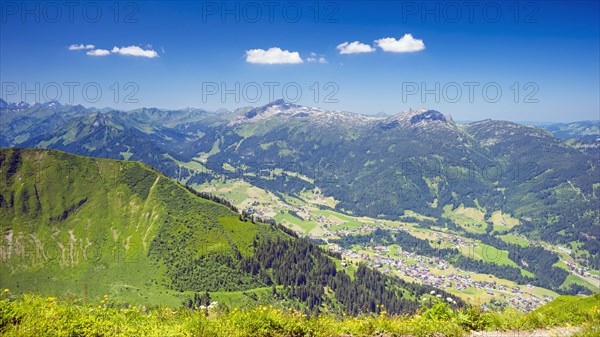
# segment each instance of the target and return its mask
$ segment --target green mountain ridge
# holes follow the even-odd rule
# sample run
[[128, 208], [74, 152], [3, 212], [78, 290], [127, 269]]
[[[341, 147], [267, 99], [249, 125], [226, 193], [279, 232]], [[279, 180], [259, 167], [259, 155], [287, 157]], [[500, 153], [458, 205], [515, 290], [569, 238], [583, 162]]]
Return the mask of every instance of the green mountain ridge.
[[[89, 294], [107, 292], [122, 286], [122, 291], [132, 291], [144, 296], [144, 287], [160, 291], [172, 288], [174, 265], [166, 263], [175, 256], [195, 258], [208, 252], [248, 255], [252, 245], [252, 241], [257, 235], [272, 236], [283, 235], [268, 225], [240, 221], [237, 215], [224, 206], [198, 198], [155, 170], [139, 163], [86, 158], [47, 150], [3, 150], [0, 156], [2, 171], [1, 205], [3, 230], [2, 251], [2, 283], [24, 291], [35, 289], [42, 292], [49, 291], [57, 287], [79, 293], [85, 288]], [[226, 235], [225, 230], [235, 227], [238, 235]]]
[[335, 255], [328, 254], [320, 248], [278, 225], [258, 222], [239, 213], [224, 205], [205, 199], [142, 163], [83, 157], [53, 150], [33, 149], [0, 149], [0, 219], [3, 235], [0, 244], [0, 285], [19, 293], [35, 292], [52, 296], [70, 294], [85, 299], [96, 298], [105, 293], [124, 302], [179, 305], [192, 293], [250, 291], [271, 286], [277, 298], [288, 305], [310, 311], [331, 310], [353, 314], [381, 311], [379, 304], [384, 304], [389, 312], [414, 312], [419, 305], [416, 299], [435, 288], [406, 282], [385, 275], [361, 265], [354, 269], [352, 277], [337, 268]]

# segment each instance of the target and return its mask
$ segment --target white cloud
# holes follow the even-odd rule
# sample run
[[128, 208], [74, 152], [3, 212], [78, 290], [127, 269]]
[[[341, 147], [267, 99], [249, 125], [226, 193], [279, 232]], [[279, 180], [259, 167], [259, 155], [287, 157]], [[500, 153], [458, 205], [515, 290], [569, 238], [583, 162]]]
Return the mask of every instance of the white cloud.
[[376, 51], [373, 47], [367, 44], [362, 43], [358, 41], [355, 41], [350, 43], [346, 42], [340, 44], [335, 48], [340, 51], [338, 53], [342, 54], [368, 53]]
[[312, 52], [311, 52], [309, 57], [305, 60], [308, 62], [317, 62], [323, 64], [327, 64], [328, 62], [326, 59], [323, 55], [319, 56], [316, 53]]
[[[144, 49], [138, 46], [131, 46], [118, 48], [116, 46], [111, 49], [113, 50], [101, 49], [94, 49], [96, 45], [90, 44], [85, 45], [81, 44], [73, 44], [67, 47], [72, 51], [85, 50], [89, 50], [85, 53], [90, 56], [106, 56], [110, 54], [117, 54], [131, 56], [145, 57], [150, 58], [154, 58], [159, 56], [157, 52], [153, 50], [151, 45], [147, 45], [148, 49]], [[164, 48], [163, 51], [164, 54]]]
[[92, 56], [105, 56], [110, 54], [110, 51], [103, 49], [94, 49], [86, 52], [87, 55]]
[[69, 46], [68, 49], [72, 51], [80, 50], [91, 49], [95, 48], [95, 46], [91, 44], [84, 45], [82, 44], [76, 45], [78, 44], [73, 44]]
[[392, 38], [391, 37], [379, 39], [374, 41], [376, 45], [386, 52], [402, 53], [411, 52], [415, 52], [420, 51], [425, 49], [425, 45], [422, 40], [416, 39], [410, 34], [405, 34], [402, 38], [398, 39]]
[[275, 47], [274, 47], [267, 50], [259, 49], [246, 50], [246, 62], [250, 63], [263, 64], [293, 64], [304, 63], [298, 52], [292, 52]]
[[158, 53], [155, 51], [151, 49], [147, 49], [147, 50], [141, 48], [137, 46], [133, 46], [123, 47], [119, 48], [115, 46], [111, 51], [111, 53], [129, 56], [134, 56], [152, 58], [158, 57]]

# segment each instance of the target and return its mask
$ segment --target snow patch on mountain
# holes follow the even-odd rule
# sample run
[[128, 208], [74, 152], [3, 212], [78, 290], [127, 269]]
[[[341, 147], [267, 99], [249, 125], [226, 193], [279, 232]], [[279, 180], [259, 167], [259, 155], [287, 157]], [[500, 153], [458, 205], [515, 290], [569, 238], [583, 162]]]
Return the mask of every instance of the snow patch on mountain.
[[366, 124], [373, 121], [382, 119], [380, 118], [336, 110], [328, 110], [316, 107], [308, 107], [286, 102], [283, 100], [277, 100], [262, 107], [256, 108], [246, 111], [229, 122], [228, 126], [253, 123], [274, 117], [285, 118], [292, 118], [296, 119], [307, 118], [312, 122], [318, 124], [348, 123], [353, 124]]

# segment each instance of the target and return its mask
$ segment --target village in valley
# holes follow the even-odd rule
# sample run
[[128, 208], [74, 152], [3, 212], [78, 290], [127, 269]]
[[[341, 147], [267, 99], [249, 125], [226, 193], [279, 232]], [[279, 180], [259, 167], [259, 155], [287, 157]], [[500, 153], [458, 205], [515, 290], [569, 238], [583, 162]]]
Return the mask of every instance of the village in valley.
[[[353, 250], [343, 250], [336, 244], [328, 246], [330, 250], [340, 252], [347, 261], [365, 261], [368, 265], [385, 273], [395, 273], [406, 280], [434, 286], [456, 294], [460, 296], [461, 292], [470, 288], [476, 291], [483, 291], [488, 296], [480, 296], [481, 299], [488, 297], [503, 299], [509, 305], [522, 311], [530, 311], [554, 299], [554, 295], [545, 295], [538, 297], [530, 291], [536, 287], [528, 285], [524, 289], [516, 285], [512, 287], [497, 281], [478, 281], [471, 277], [472, 273], [463, 271], [453, 267], [443, 259], [420, 256], [416, 254], [402, 251], [389, 256], [390, 249], [383, 246], [371, 246], [366, 248], [378, 252], [374, 254], [360, 253]], [[455, 271], [448, 273], [437, 273], [451, 268]], [[495, 305], [502, 305], [497, 300]]]
[[[509, 306], [525, 312], [531, 311], [556, 298], [558, 294], [550, 290], [528, 284], [523, 285], [491, 275], [475, 273], [458, 268], [442, 258], [425, 256], [404, 250], [398, 245], [377, 245], [373, 244], [355, 245], [345, 248], [334, 242], [342, 236], [365, 235], [380, 229], [388, 229], [394, 231], [403, 231], [417, 238], [426, 240], [442, 248], [456, 248], [465, 256], [482, 260], [495, 260], [499, 263], [515, 263], [508, 259], [507, 252], [458, 235], [444, 228], [421, 228], [418, 223], [406, 221], [393, 221], [352, 216], [333, 211], [335, 200], [323, 197], [318, 190], [303, 194], [300, 198], [276, 196], [271, 193], [239, 180], [233, 183], [200, 185], [200, 189], [229, 199], [248, 214], [254, 214], [263, 218], [273, 218], [278, 222], [304, 236], [322, 243], [330, 251], [342, 254], [342, 266], [350, 272], [360, 263], [364, 263], [385, 273], [396, 275], [406, 281], [431, 285], [437, 287], [473, 303], [479, 303], [483, 309], [493, 306]], [[574, 276], [600, 288], [600, 272], [586, 268], [575, 262], [569, 249], [552, 246], [546, 243], [539, 243], [560, 254], [564, 267]], [[459, 216], [464, 217], [465, 209], [459, 209]], [[507, 221], [503, 218], [499, 227], [504, 227]], [[420, 215], [409, 213], [413, 219]], [[527, 240], [523, 238], [511, 238], [517, 240]], [[539, 244], [533, 242], [527, 244]]]

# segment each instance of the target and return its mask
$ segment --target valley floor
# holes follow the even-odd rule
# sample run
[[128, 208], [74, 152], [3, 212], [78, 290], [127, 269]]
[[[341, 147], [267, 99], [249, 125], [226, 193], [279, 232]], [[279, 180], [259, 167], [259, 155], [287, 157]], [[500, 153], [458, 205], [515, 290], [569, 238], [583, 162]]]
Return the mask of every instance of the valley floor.
[[[355, 244], [350, 247], [342, 247], [335, 241], [345, 235], [353, 236], [366, 235], [378, 229], [401, 231], [413, 237], [435, 243], [438, 248], [457, 248], [464, 257], [520, 268], [523, 275], [533, 278], [534, 274], [522, 268], [509, 258], [509, 252], [464, 236], [456, 231], [438, 227], [423, 228], [415, 220], [434, 220], [407, 210], [411, 220], [394, 221], [344, 214], [333, 210], [337, 202], [334, 198], [323, 195], [319, 190], [305, 191], [296, 196], [278, 195], [252, 185], [241, 179], [214, 181], [192, 186], [197, 190], [213, 194], [230, 201], [239, 208], [260, 216], [273, 218], [300, 235], [323, 241], [328, 249], [341, 254], [347, 265], [343, 265], [346, 270], [361, 262], [385, 273], [396, 275], [407, 281], [431, 285], [449, 292], [470, 303], [499, 303], [527, 312], [535, 309], [557, 297], [559, 293], [542, 287], [523, 284], [493, 275], [462, 269], [443, 259], [404, 251], [400, 245]], [[489, 221], [501, 240], [526, 246], [540, 246], [559, 255], [561, 260], [555, 265], [570, 273], [563, 286], [573, 283], [586, 287], [593, 293], [600, 291], [600, 272], [576, 264], [576, 251], [544, 242], [536, 242], [508, 231], [519, 223], [518, 219], [499, 211], [488, 210]], [[460, 206], [455, 209], [445, 206], [443, 215], [469, 231], [476, 231], [475, 225], [483, 228], [487, 227], [485, 210]]]

